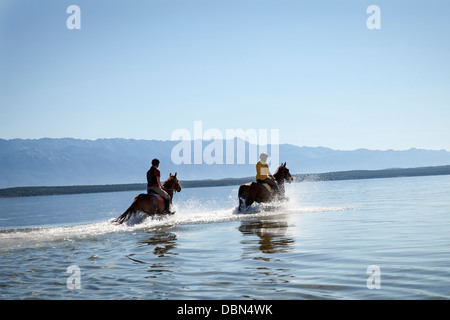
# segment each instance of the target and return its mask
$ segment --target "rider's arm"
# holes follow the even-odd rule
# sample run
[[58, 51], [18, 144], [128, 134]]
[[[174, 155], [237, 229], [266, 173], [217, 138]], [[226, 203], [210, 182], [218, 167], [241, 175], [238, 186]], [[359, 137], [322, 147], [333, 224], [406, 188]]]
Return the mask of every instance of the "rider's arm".
[[161, 189], [162, 189], [162, 185], [160, 181], [160, 177], [158, 175], [156, 178], [158, 184]]
[[267, 169], [267, 173], [268, 177], [272, 178], [274, 181], [275, 179], [271, 173], [268, 167]]

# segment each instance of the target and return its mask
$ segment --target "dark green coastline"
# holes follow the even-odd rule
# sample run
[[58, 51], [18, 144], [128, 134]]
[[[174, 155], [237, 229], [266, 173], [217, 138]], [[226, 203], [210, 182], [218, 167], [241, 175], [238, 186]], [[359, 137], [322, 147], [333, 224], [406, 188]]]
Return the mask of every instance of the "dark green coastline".
[[[294, 174], [295, 182], [328, 181], [366, 179], [382, 178], [405, 177], [443, 175], [450, 175], [450, 165], [444, 166], [423, 167], [417, 168], [373, 170], [360, 170], [305, 174]], [[132, 191], [145, 192], [146, 188], [146, 184], [140, 183], [132, 184], [94, 185], [68, 186], [47, 186], [25, 187], [19, 187], [0, 189], [0, 198], [21, 197], [39, 196], [72, 194], [109, 192]], [[245, 177], [241, 178], [231, 178], [214, 180], [210, 179], [204, 180], [180, 181], [181, 186], [185, 188], [208, 187], [238, 185], [254, 180], [254, 177]]]

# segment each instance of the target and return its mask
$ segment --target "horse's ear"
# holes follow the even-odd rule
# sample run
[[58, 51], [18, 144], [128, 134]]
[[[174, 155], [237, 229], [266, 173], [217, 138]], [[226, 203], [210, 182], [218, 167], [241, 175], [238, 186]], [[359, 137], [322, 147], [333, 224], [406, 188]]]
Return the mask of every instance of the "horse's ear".
[[170, 173], [170, 178], [172, 175], [172, 173]]
[[177, 171], [174, 176], [176, 177], [177, 175]]
[[286, 161], [284, 164], [284, 167], [286, 167]]

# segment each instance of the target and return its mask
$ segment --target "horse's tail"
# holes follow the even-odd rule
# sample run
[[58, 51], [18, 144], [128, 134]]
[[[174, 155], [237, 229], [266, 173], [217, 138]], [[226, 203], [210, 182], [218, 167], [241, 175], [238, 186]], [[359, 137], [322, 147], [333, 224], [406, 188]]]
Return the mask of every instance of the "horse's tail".
[[129, 220], [132, 215], [136, 210], [135, 209], [135, 205], [137, 198], [138, 197], [136, 197], [133, 202], [127, 210], [121, 215], [117, 218], [112, 220], [112, 222], [117, 224], [121, 224]]

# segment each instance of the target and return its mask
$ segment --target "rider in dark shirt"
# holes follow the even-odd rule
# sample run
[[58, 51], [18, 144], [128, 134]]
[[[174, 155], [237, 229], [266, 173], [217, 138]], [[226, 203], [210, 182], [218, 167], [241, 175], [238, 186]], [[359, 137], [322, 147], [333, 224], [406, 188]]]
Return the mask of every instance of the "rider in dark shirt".
[[164, 199], [165, 203], [165, 211], [168, 213], [172, 213], [170, 210], [170, 204], [171, 200], [170, 196], [167, 192], [162, 189], [162, 185], [160, 179], [161, 174], [158, 168], [160, 161], [156, 158], [152, 160], [152, 167], [148, 170], [147, 175], [147, 192], [148, 194], [153, 193], [155, 193], [159, 195]]

